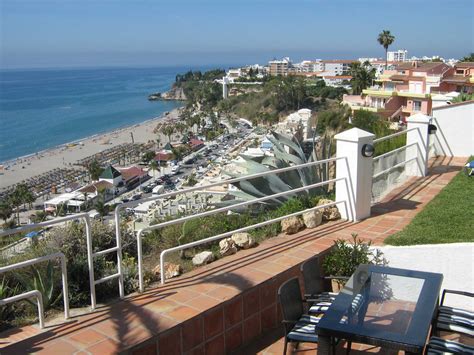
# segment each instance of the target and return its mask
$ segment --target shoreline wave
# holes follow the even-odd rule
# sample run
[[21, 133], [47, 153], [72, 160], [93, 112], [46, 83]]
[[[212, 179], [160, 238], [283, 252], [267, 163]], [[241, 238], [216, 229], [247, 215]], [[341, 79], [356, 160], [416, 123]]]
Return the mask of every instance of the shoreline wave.
[[[83, 141], [96, 139], [102, 137], [127, 130], [133, 127], [137, 127], [151, 122], [161, 120], [166, 118], [166, 114], [164, 113], [159, 116], [152, 118], [147, 119], [143, 121], [129, 125], [122, 126], [114, 129], [110, 131], [104, 131], [96, 133], [92, 135], [83, 137], [72, 141], [67, 142], [25, 155], [17, 157], [2, 161], [0, 161], [0, 165], [6, 166], [13, 165], [19, 162], [26, 161], [32, 158], [66, 148], [72, 144], [77, 144]], [[181, 106], [173, 109], [168, 112], [178, 112], [183, 107]]]

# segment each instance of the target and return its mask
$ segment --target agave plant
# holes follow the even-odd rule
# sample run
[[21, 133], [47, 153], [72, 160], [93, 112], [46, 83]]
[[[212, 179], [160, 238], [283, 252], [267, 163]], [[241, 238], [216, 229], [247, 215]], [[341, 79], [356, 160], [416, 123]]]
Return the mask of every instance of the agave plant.
[[[316, 149], [313, 149], [309, 157], [306, 156], [298, 140], [295, 136], [291, 137], [272, 131], [270, 136], [266, 137], [273, 143], [273, 148], [274, 156], [266, 156], [262, 159], [241, 155], [245, 162], [235, 163], [245, 171], [244, 175], [230, 171], [225, 171], [229, 176], [237, 178], [244, 176], [317, 161], [318, 159], [330, 157], [330, 141], [326, 136], [320, 143], [320, 154], [316, 154]], [[326, 180], [328, 176], [327, 164], [321, 164], [325, 166], [317, 165], [299, 168], [281, 173], [268, 175], [238, 182], [233, 184], [239, 190], [230, 192], [236, 199], [233, 203], [251, 200], [307, 186]], [[323, 187], [321, 188], [312, 188], [265, 201], [265, 204], [271, 206], [277, 206], [292, 198], [299, 196], [313, 197], [328, 191]]]
[[[56, 279], [54, 273], [54, 266], [51, 260], [47, 262], [45, 273], [41, 272], [37, 266], [31, 266], [31, 273], [25, 274], [17, 274], [16, 276], [24, 289], [28, 290], [36, 290], [40, 291], [43, 297], [43, 301], [45, 310], [46, 310], [54, 306], [60, 299], [61, 293], [58, 294], [55, 289], [55, 283]], [[35, 304], [34, 303], [28, 300], [31, 304]]]
[[[2, 330], [10, 325], [10, 323], [15, 317], [15, 306], [12, 304], [8, 304], [0, 307], [0, 330]], [[4, 277], [0, 283], [0, 299], [4, 299], [16, 295], [18, 292], [18, 287], [16, 286], [12, 288], [8, 284], [6, 277]]]

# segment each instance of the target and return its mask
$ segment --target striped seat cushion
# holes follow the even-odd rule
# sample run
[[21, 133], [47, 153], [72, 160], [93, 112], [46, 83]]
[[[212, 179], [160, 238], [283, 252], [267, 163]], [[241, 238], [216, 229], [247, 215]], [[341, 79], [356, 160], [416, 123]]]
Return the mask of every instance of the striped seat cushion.
[[362, 304], [364, 299], [363, 295], [359, 294], [357, 294], [352, 301], [351, 307], [351, 311], [354, 315], [358, 311]]
[[446, 314], [440, 313], [437, 320], [437, 328], [442, 330], [446, 330], [469, 335], [474, 337], [474, 319], [467, 318], [452, 314]]
[[306, 298], [311, 301], [334, 301], [337, 295], [337, 293], [328, 292], [324, 292], [322, 293], [306, 295]]
[[293, 329], [288, 333], [287, 338], [289, 341], [302, 342], [311, 342], [315, 343], [318, 341], [318, 337], [316, 333], [316, 327], [320, 319], [320, 318], [312, 316], [307, 315], [303, 315], [300, 319], [295, 325]]
[[455, 315], [467, 318], [474, 319], [474, 312], [471, 312], [463, 309], [445, 306], [440, 306], [439, 309], [439, 313], [445, 315]]
[[329, 302], [322, 301], [320, 302], [313, 303], [309, 310], [309, 313], [313, 314], [318, 313], [323, 313], [327, 311], [332, 302], [329, 301]]
[[474, 354], [474, 347], [463, 344], [456, 342], [443, 339], [436, 337], [432, 337], [429, 342], [427, 348], [427, 354], [433, 355], [451, 353]]

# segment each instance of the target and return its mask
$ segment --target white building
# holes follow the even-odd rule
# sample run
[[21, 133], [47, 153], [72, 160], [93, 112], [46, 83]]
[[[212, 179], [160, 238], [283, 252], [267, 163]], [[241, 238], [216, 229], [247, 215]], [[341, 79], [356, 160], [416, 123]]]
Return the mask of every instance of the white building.
[[280, 122], [277, 126], [277, 131], [289, 135], [294, 135], [301, 126], [304, 141], [311, 138], [312, 134], [312, 128], [310, 127], [311, 113], [311, 109], [301, 109], [289, 115], [284, 121]]
[[408, 60], [408, 51], [404, 49], [400, 49], [396, 51], [388, 51], [387, 54], [387, 61], [403, 62]]
[[321, 61], [324, 67], [323, 70], [324, 72], [324, 76], [331, 76], [344, 75], [348, 73], [350, 65], [351, 64], [357, 60], [324, 60], [322, 61]]

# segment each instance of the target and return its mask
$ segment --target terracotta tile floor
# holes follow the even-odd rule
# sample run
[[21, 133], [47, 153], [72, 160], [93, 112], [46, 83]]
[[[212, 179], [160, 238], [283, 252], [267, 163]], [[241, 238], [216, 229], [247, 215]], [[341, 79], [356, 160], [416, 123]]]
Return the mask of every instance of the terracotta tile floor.
[[[350, 238], [352, 233], [358, 233], [361, 238], [371, 240], [376, 244], [382, 244], [385, 238], [403, 228], [455, 175], [464, 163], [465, 159], [444, 159], [432, 160], [429, 177], [419, 179], [412, 178], [402, 186], [394, 190], [372, 209], [372, 217], [357, 223], [340, 221], [328, 223], [313, 229], [307, 229], [290, 236], [279, 236], [263, 242], [257, 247], [219, 260], [143, 293], [129, 296], [125, 299], [100, 308], [92, 313], [72, 317], [69, 321], [47, 326], [43, 331], [35, 325], [10, 330], [0, 334], [0, 353], [13, 354], [37, 352], [42, 353], [96, 353], [105, 354], [118, 352], [153, 338], [170, 336], [175, 325], [189, 320], [243, 291], [270, 279], [280, 272], [298, 264], [310, 257], [328, 249], [336, 238]], [[259, 353], [266, 354], [281, 353], [282, 348], [281, 333], [270, 332], [251, 348], [246, 348], [243, 353]], [[213, 341], [206, 343], [206, 348], [218, 348], [222, 345], [220, 337], [216, 337]], [[301, 347], [299, 352], [304, 353], [307, 349], [314, 353], [314, 347], [308, 349]], [[247, 337], [247, 326], [244, 326], [243, 337]], [[155, 351], [156, 345], [151, 345], [151, 354]], [[159, 349], [167, 346], [160, 342]], [[240, 329], [236, 334], [242, 337]], [[201, 339], [194, 339], [197, 345]]]

